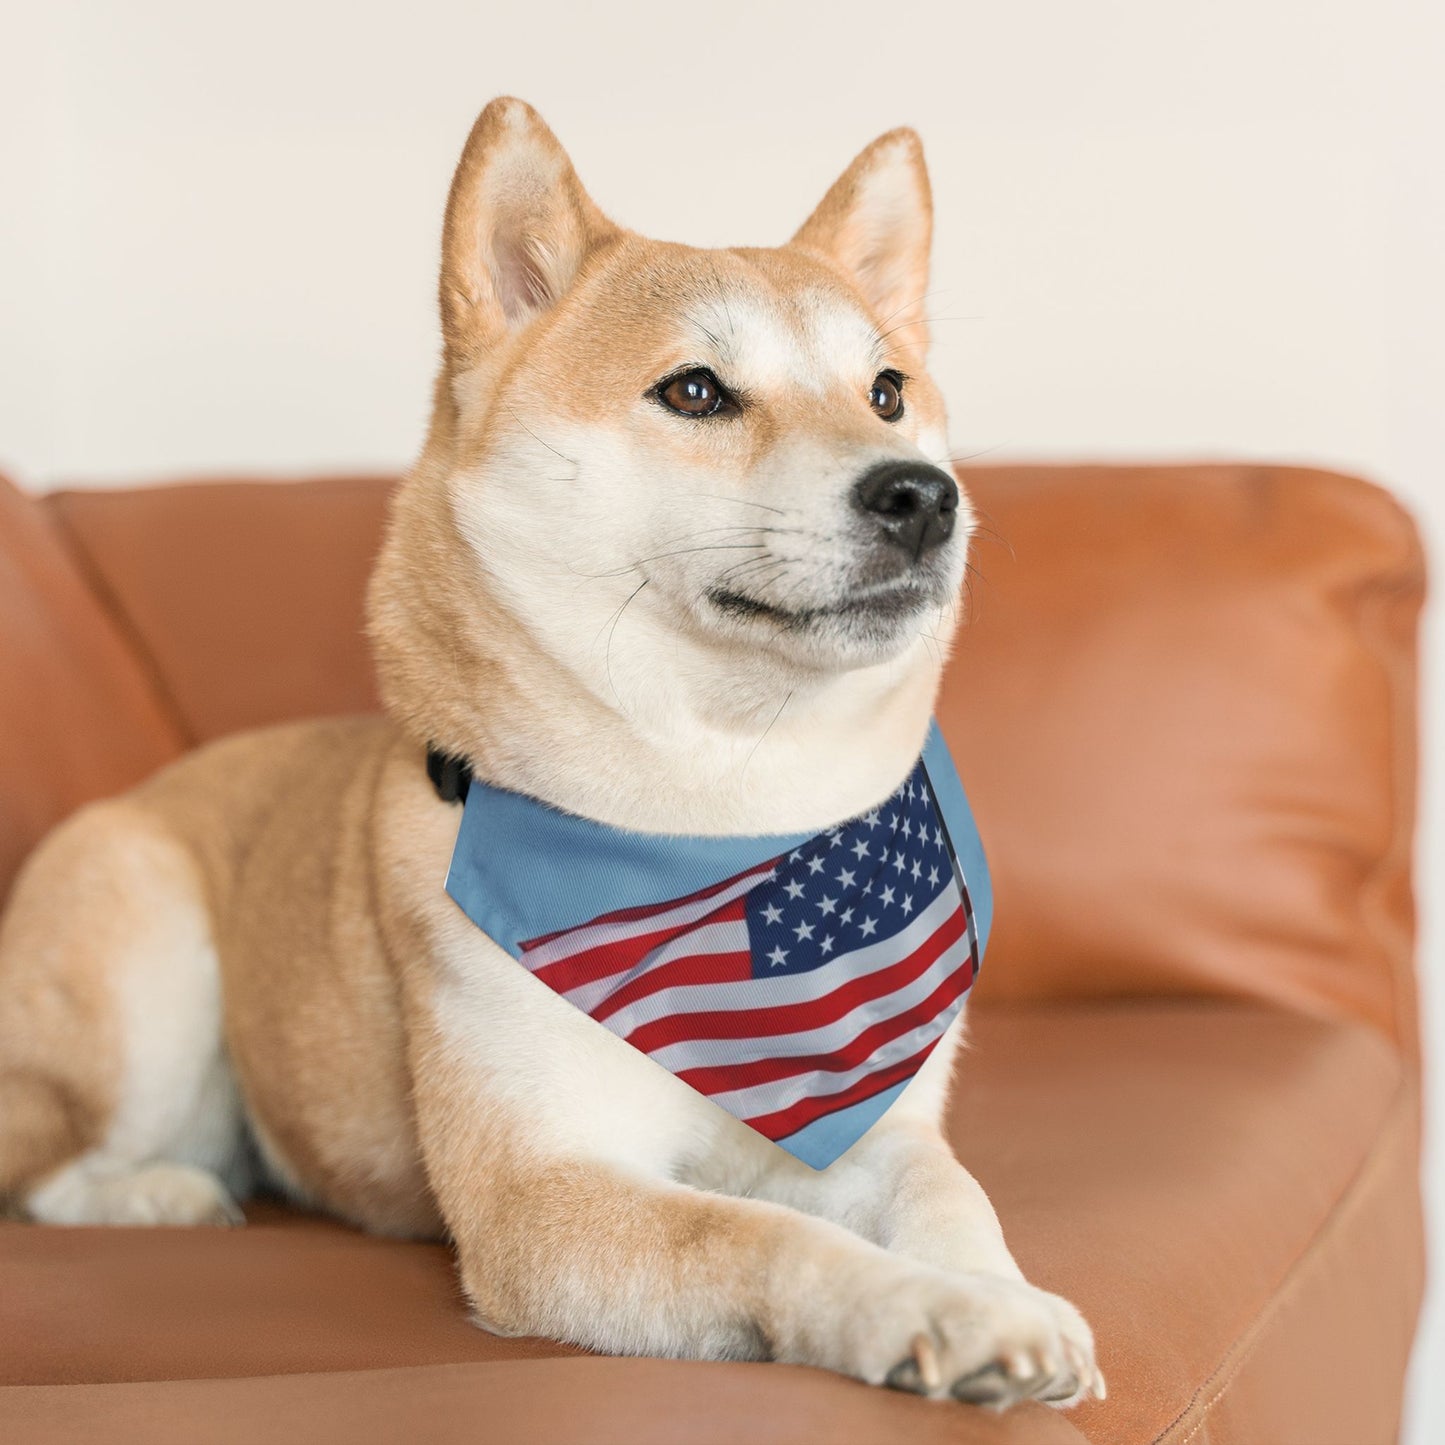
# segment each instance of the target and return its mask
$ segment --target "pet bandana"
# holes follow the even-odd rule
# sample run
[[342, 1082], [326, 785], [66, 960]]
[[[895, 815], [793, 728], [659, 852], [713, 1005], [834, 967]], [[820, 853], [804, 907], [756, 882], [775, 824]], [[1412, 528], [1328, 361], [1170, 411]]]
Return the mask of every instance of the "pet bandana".
[[992, 919], [991, 889], [981, 841], [944, 740], [934, 722], [920, 759], [900, 788], [876, 808], [816, 834], [733, 837], [635, 833], [572, 815], [528, 797], [471, 779], [445, 888], [468, 917], [545, 985], [724, 1109], [817, 1170], [849, 1149], [900, 1094], [958, 1013], [978, 970]]

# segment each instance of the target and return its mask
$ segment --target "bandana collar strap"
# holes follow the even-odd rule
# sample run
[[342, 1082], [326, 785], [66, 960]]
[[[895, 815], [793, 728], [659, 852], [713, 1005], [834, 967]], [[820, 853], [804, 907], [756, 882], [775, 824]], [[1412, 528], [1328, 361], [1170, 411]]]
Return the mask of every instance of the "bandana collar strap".
[[429, 752], [428, 770], [440, 796], [466, 799], [446, 888], [468, 917], [538, 980], [726, 1110], [816, 1169], [825, 1167], [852, 1145], [900, 1094], [960, 1010], [980, 964], [991, 922], [992, 897], [981, 841], [946, 745], [935, 722], [919, 761], [897, 791], [876, 808], [821, 832], [741, 837], [638, 833], [584, 819], [472, 777], [465, 761]]

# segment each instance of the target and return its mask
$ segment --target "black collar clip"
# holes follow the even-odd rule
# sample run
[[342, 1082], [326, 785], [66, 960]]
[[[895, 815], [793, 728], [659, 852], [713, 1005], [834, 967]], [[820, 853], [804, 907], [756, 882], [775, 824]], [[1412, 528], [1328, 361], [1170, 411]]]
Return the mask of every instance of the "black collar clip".
[[464, 802], [467, 797], [472, 777], [471, 765], [462, 757], [444, 753], [432, 746], [427, 750], [426, 763], [427, 773], [440, 799], [448, 803]]

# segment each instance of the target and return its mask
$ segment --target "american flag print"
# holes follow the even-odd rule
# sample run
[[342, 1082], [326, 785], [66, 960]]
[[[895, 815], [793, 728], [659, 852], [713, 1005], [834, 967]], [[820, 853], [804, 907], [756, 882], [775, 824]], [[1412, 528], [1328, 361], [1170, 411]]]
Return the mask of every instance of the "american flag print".
[[519, 959], [541, 982], [731, 1114], [816, 1168], [823, 1168], [860, 1137], [924, 1063], [962, 1007], [980, 964], [979, 933], [967, 884], [923, 759], [898, 790], [879, 806], [708, 887], [666, 901], [607, 912], [556, 932], [519, 941]]

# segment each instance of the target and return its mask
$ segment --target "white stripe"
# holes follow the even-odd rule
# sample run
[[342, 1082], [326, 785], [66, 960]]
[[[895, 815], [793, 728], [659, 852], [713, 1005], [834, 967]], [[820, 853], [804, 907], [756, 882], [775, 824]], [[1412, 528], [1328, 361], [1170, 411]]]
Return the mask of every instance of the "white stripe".
[[631, 920], [585, 925], [563, 933], [546, 943], [525, 952], [524, 961], [533, 972], [548, 964], [611, 943], [696, 921], [707, 916], [748, 891], [771, 872], [771, 868], [754, 870], [737, 878], [730, 887], [702, 900], [693, 900], [673, 909], [653, 913]]
[[[806, 1097], [824, 1097], [840, 1093], [866, 1077], [910, 1056], [944, 1033], [964, 1000], [961, 994], [935, 1017], [878, 1049], [863, 1063], [851, 1070], [841, 1073], [819, 1070], [741, 1089], [710, 1095], [713, 1101], [737, 1117], [744, 1119], [786, 1108]], [[949, 952], [956, 953], [960, 962], [967, 952], [967, 941], [961, 938]]]
[[649, 1056], [675, 1073], [692, 1068], [738, 1064], [773, 1058], [793, 1058], [831, 1052], [843, 1047], [869, 1027], [908, 1011], [925, 999], [960, 967], [972, 940], [970, 931], [943, 952], [927, 971], [912, 982], [879, 998], [867, 999], [838, 1020], [822, 1026], [783, 1035], [750, 1036], [741, 1038], [682, 1040], [650, 1051]]
[[[616, 990], [626, 986], [639, 976], [676, 958], [740, 952], [748, 948], [747, 924], [740, 919], [707, 924], [687, 932], [654, 949], [624, 974], [615, 974], [585, 984], [561, 995], [588, 1014]], [[603, 1021], [611, 1028], [609, 1019]]]
[[701, 1011], [722, 1012], [776, 1007], [816, 1000], [855, 978], [889, 967], [920, 947], [961, 904], [955, 887], [945, 887], [933, 902], [900, 933], [844, 954], [807, 972], [737, 982], [679, 987], [662, 990], [625, 1008], [607, 1020], [607, 1026], [624, 1037], [642, 1025], [667, 1016]]

